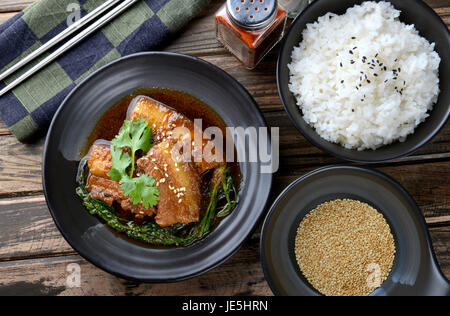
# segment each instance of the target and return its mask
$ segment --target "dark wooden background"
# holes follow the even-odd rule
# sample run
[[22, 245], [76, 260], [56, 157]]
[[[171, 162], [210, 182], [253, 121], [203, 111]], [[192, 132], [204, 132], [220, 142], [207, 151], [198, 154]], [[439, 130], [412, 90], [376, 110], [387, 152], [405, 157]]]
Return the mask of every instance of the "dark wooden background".
[[[223, 265], [200, 277], [180, 283], [168, 284], [136, 284], [116, 278], [100, 270], [84, 260], [67, 244], [55, 226], [45, 203], [41, 181], [41, 158], [44, 140], [32, 145], [21, 145], [10, 133], [4, 124], [0, 122], [0, 294], [43, 295], [264, 295], [272, 294], [264, 278], [259, 258], [259, 229], [236, 255]], [[233, 76], [247, 88], [259, 104], [269, 125], [280, 127], [281, 143], [281, 168], [275, 177], [275, 183], [271, 201], [291, 182], [307, 172], [325, 165], [346, 163], [326, 154], [311, 145], [292, 125], [283, 109], [277, 92], [275, 71], [277, 47], [255, 71], [245, 70], [215, 39], [213, 14], [223, 1], [213, 0], [211, 5], [179, 34], [165, 46], [164, 50], [192, 55], [202, 58], [220, 67]], [[429, 226], [439, 263], [445, 275], [450, 279], [450, 124], [447, 124], [434, 140], [412, 156], [389, 163], [371, 166], [397, 179], [414, 197], [423, 211]], [[0, 0], [0, 24], [34, 1], [32, 0]], [[69, 288], [65, 282], [69, 274], [67, 267], [72, 262], [81, 266], [81, 288]], [[425, 0], [430, 5], [450, 26], [450, 0]]]

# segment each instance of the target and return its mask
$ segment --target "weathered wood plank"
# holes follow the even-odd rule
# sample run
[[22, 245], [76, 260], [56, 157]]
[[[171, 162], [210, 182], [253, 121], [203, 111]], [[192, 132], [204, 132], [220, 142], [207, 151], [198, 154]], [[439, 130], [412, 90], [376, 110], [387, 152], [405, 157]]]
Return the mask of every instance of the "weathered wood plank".
[[0, 24], [4, 23], [5, 22], [16, 14], [18, 13], [3, 13], [1, 14], [0, 15]]
[[[450, 195], [447, 193], [450, 192], [450, 168], [448, 162], [436, 162], [434, 163], [419, 164], [393, 165], [385, 166], [374, 168], [387, 174], [397, 180], [413, 197], [429, 222], [430, 225], [436, 225], [437, 218], [447, 223], [450, 212]], [[315, 166], [293, 171], [289, 174], [275, 177], [272, 193], [272, 200], [289, 184], [297, 179], [306, 172], [314, 170]]]
[[[100, 270], [77, 256], [56, 257], [0, 263], [0, 295], [137, 295], [175, 295], [183, 296], [222, 295], [226, 296], [237, 295], [268, 295], [272, 294], [264, 278], [259, 258], [259, 235], [255, 234], [234, 257], [224, 264], [202, 276], [187, 281], [170, 284], [137, 284], [119, 279]], [[450, 236], [450, 227], [444, 227], [431, 230], [435, 250], [439, 259], [439, 263], [446, 277], [450, 278], [450, 258], [449, 254]], [[68, 264], [78, 264], [80, 268], [81, 283], [79, 288], [70, 288], [67, 280], [73, 270], [68, 269]]]
[[0, 222], [0, 261], [33, 257], [52, 256], [69, 253], [73, 253], [72, 248], [67, 244], [55, 225], [46, 205], [44, 196], [40, 196], [18, 199], [4, 199], [0, 200], [0, 212], [2, 220]]
[[35, 1], [36, 0], [2, 0], [0, 4], [0, 12], [11, 12], [20, 11]]
[[41, 139], [37, 144], [25, 145], [18, 142], [14, 136], [0, 136], [0, 148], [2, 148], [0, 155], [0, 197], [35, 194], [42, 192], [41, 175], [41, 168], [42, 154], [44, 139]]
[[[42, 191], [41, 176], [41, 164], [44, 139], [35, 144], [27, 145], [21, 144], [12, 135], [0, 136], [0, 156], [0, 198], [5, 197], [36, 194]], [[330, 164], [342, 163], [342, 161], [324, 153], [309, 143], [294, 127], [284, 112], [279, 111], [264, 113], [270, 127], [280, 127], [280, 159], [281, 163], [280, 172], [287, 175], [294, 170], [310, 167], [317, 167]], [[412, 156], [400, 159], [392, 164], [410, 164], [418, 161], [439, 160], [450, 160], [450, 123], [448, 123], [438, 136], [431, 142]], [[442, 173], [449, 172], [450, 164], [442, 165]]]
[[445, 227], [439, 227], [431, 229], [430, 232], [434, 250], [438, 259], [439, 264], [446, 278], [450, 280], [450, 225]]
[[[74, 252], [64, 240], [53, 223], [43, 196], [39, 195], [31, 197], [4, 199], [0, 199], [0, 261], [13, 260], [21, 258], [51, 256], [62, 254], [70, 254]], [[448, 162], [434, 162], [434, 163], [406, 165], [384, 166], [377, 169], [397, 179], [410, 193], [415, 199], [425, 215], [430, 226], [435, 226], [449, 224], [450, 204], [450, 187], [449, 166]], [[288, 185], [302, 175], [316, 167], [309, 167], [286, 174], [276, 175], [272, 194], [269, 203], [273, 202], [279, 193]]]
[[446, 216], [442, 216], [429, 218], [427, 220], [427, 224], [431, 226], [436, 225], [436, 226], [445, 225], [450, 225], [450, 215]]
[[449, 6], [448, 0], [424, 0], [427, 4], [435, 10], [437, 10], [440, 8], [448, 8]]
[[[263, 113], [269, 127], [279, 127], [280, 135], [280, 152], [282, 157], [288, 159], [292, 157], [293, 161], [284, 160], [283, 165], [287, 168], [291, 168], [298, 165], [300, 160], [305, 164], [310, 164], [314, 162], [308, 159], [318, 159], [315, 165], [334, 163], [339, 161], [338, 159], [332, 158], [325, 154], [317, 148], [312, 146], [310, 142], [306, 140], [289, 119], [286, 113], [282, 111], [276, 111]], [[433, 154], [446, 153], [450, 152], [450, 123], [447, 123], [431, 142], [415, 153], [412, 156]]]
[[[180, 283], [144, 285], [134, 284], [117, 278], [104, 272], [77, 256], [68, 256], [47, 258], [0, 263], [0, 295], [11, 295], [16, 294], [28, 295], [32, 294], [37, 295], [57, 294], [62, 295], [270, 295], [271, 293], [264, 279], [259, 259], [259, 235], [255, 234], [245, 245], [242, 250], [225, 264], [200, 277]], [[79, 264], [81, 269], [81, 288], [67, 288], [66, 280], [70, 273], [67, 270], [67, 265], [73, 263]]]

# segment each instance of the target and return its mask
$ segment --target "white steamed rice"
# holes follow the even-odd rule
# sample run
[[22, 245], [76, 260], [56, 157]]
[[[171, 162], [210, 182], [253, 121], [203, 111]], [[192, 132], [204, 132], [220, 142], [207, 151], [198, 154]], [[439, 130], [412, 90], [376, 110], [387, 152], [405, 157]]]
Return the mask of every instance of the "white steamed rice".
[[302, 35], [304, 40], [292, 52], [292, 63], [288, 65], [291, 75], [289, 88], [296, 97], [300, 108], [307, 123], [313, 127], [322, 138], [350, 149], [375, 149], [398, 140], [402, 142], [428, 117], [440, 93], [438, 72], [441, 59], [434, 49], [435, 45], [420, 36], [414, 25], [407, 25], [399, 21], [400, 12], [389, 3], [368, 1], [349, 9], [344, 15], [339, 16], [331, 13], [319, 18], [318, 22], [308, 24]]

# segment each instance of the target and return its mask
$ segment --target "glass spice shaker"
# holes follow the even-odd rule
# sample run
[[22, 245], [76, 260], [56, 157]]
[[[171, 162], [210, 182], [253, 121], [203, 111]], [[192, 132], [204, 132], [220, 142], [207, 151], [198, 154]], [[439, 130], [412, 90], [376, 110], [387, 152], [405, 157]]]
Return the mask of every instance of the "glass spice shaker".
[[254, 69], [265, 56], [283, 37], [286, 24], [287, 14], [285, 10], [279, 5], [277, 0], [228, 0], [217, 12], [215, 16], [216, 22], [216, 36], [219, 41], [249, 69]]
[[288, 17], [293, 18], [294, 18], [300, 14], [309, 4], [313, 2], [313, 0], [280, 0], [280, 5], [284, 8], [285, 8], [288, 13]]

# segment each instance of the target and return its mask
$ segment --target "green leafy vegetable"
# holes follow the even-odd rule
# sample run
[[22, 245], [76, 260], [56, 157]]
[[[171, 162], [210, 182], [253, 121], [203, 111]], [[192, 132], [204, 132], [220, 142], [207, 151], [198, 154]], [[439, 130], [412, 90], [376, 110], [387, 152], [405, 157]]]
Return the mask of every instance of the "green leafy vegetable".
[[146, 119], [140, 118], [141, 119], [131, 121], [125, 120], [123, 127], [117, 136], [112, 140], [111, 145], [112, 167], [108, 174], [112, 180], [121, 182], [121, 189], [126, 197], [130, 197], [131, 201], [136, 205], [141, 203], [146, 208], [152, 207], [156, 206], [159, 201], [159, 196], [160, 192], [156, 186], [156, 182], [153, 177], [144, 174], [134, 178], [136, 154], [139, 151], [146, 153], [151, 149], [153, 135]]
[[[168, 227], [160, 227], [153, 219], [140, 225], [117, 216], [113, 207], [101, 201], [95, 200], [91, 198], [85, 186], [85, 174], [87, 167], [87, 158], [80, 163], [79, 173], [77, 181], [79, 185], [77, 189], [77, 193], [83, 201], [83, 203], [90, 213], [99, 217], [109, 226], [115, 230], [124, 234], [133, 239], [142, 241], [149, 244], [163, 246], [187, 246], [204, 237], [209, 231], [215, 218], [225, 216], [237, 205], [237, 191], [234, 185], [232, 177], [227, 169], [221, 168], [216, 171], [220, 177], [214, 178], [210, 192], [210, 201], [207, 209], [201, 221], [198, 223], [187, 225], [178, 224]], [[225, 205], [218, 209], [222, 202], [226, 202]]]
[[[238, 198], [237, 197], [237, 191], [234, 185], [232, 177], [229, 172], [224, 166], [216, 170], [212, 180], [210, 194], [210, 202], [203, 218], [199, 224], [191, 230], [188, 239], [194, 240], [196, 239], [200, 239], [209, 232], [214, 219], [217, 217], [221, 217], [225, 216], [236, 206]], [[228, 202], [219, 210], [216, 209], [220, 202], [225, 199]], [[218, 194], [222, 191], [222, 195]]]

